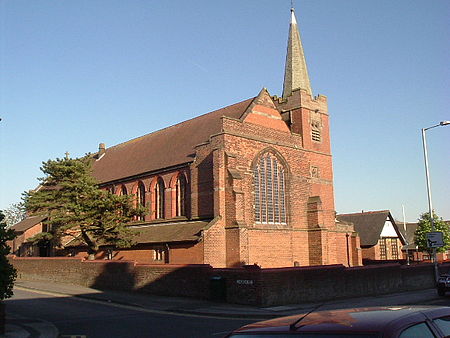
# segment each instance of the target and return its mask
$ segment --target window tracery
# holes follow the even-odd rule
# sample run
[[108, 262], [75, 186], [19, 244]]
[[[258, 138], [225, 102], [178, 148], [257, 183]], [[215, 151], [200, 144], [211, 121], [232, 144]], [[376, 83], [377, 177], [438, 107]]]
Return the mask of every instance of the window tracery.
[[285, 170], [283, 166], [273, 154], [269, 152], [262, 155], [258, 160], [253, 170], [254, 192], [254, 205], [255, 223], [278, 224], [284, 224], [288, 221], [286, 219], [285, 186]]

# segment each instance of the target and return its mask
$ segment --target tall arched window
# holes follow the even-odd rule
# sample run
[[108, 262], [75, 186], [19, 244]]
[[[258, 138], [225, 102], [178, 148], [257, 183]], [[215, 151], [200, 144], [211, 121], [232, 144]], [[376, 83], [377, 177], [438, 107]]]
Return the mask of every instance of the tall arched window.
[[286, 224], [285, 184], [285, 170], [273, 154], [268, 152], [264, 154], [260, 157], [253, 170], [254, 188], [255, 197], [254, 202], [255, 222], [259, 223], [278, 224]]
[[182, 174], [178, 176], [176, 184], [176, 216], [186, 216], [186, 198], [187, 184], [185, 176]]
[[[136, 205], [138, 206], [145, 207], [145, 187], [143, 183], [139, 181], [138, 186], [138, 187], [136, 191]], [[142, 215], [143, 216], [138, 216], [138, 220], [144, 221], [144, 216]]]
[[156, 219], [160, 218], [164, 218], [164, 210], [165, 200], [164, 202], [165, 188], [164, 181], [160, 178], [158, 178], [158, 180], [156, 184], [154, 189], [155, 207], [155, 217]]
[[122, 185], [120, 188], [119, 193], [117, 194], [122, 195], [127, 195], [128, 193], [127, 194], [127, 190], [125, 186], [126, 185]]

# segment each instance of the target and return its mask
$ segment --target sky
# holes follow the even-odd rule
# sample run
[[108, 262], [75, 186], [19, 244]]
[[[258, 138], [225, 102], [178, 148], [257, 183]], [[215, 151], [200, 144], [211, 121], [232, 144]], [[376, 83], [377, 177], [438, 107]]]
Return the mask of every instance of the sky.
[[[264, 86], [271, 95], [281, 96], [291, 5], [289, 0], [198, 0], [194, 1], [118, 0], [0, 0], [0, 170], [0, 210], [20, 201], [22, 192], [37, 187], [41, 163], [49, 159], [62, 158], [67, 150], [72, 158], [96, 151], [101, 141], [108, 147], [257, 95]], [[449, 0], [296, 0], [294, 4], [306, 57], [313, 93], [327, 95], [331, 125], [336, 212], [343, 213], [388, 209], [400, 221], [404, 204], [407, 221], [414, 221], [428, 209], [421, 130], [450, 119], [450, 69], [449, 65], [450, 47]], [[450, 221], [450, 125], [427, 130], [431, 184], [434, 209], [439, 216]]]

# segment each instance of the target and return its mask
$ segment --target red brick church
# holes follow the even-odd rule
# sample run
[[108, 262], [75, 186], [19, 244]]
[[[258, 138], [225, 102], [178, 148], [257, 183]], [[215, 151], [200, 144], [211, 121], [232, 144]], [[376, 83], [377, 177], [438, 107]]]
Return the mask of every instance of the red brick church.
[[[332, 264], [361, 265], [359, 238], [350, 224], [335, 221], [332, 160], [329, 130], [329, 119], [326, 96], [313, 96], [302, 46], [294, 12], [292, 9], [282, 97], [271, 96], [265, 88], [255, 97], [109, 148], [101, 143], [93, 167], [93, 172], [102, 187], [118, 194], [136, 194], [136, 202], [148, 208], [148, 214], [131, 226], [139, 231], [136, 246], [125, 250], [105, 247], [99, 258], [132, 259], [142, 263], [209, 264], [215, 267], [231, 267], [254, 263], [265, 268]], [[83, 249], [72, 244], [72, 254], [83, 255]]]

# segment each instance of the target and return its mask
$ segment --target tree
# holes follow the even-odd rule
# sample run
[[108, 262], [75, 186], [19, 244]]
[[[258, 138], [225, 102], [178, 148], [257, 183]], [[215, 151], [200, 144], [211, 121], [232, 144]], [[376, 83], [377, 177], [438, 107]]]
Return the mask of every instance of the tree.
[[[415, 232], [415, 243], [420, 251], [425, 251], [431, 254], [433, 250], [427, 246], [427, 233], [432, 232], [431, 221], [429, 211], [421, 215], [419, 219], [418, 226]], [[437, 248], [437, 252], [444, 252], [449, 249], [450, 245], [450, 230], [448, 225], [439, 217], [433, 212], [433, 220], [435, 231], [443, 232], [444, 247]]]
[[7, 227], [10, 227], [15, 224], [25, 219], [26, 217], [25, 207], [23, 202], [18, 202], [20, 203], [14, 203], [12, 204], [7, 208], [3, 210]]
[[38, 189], [24, 194], [25, 208], [33, 214], [47, 216], [46, 223], [50, 230], [48, 234], [41, 234], [37, 237], [30, 240], [52, 239], [54, 244], [60, 243], [62, 238], [69, 236], [75, 237], [88, 247], [89, 259], [94, 259], [95, 255], [99, 250], [100, 245], [113, 245], [119, 247], [130, 247], [133, 243], [132, 238], [134, 234], [128, 226], [135, 216], [144, 214], [143, 207], [133, 208], [133, 197], [115, 195], [106, 190], [100, 189], [95, 179], [91, 174], [90, 156], [79, 159], [63, 159], [49, 160], [43, 163], [41, 170], [46, 176], [40, 179], [41, 185]]
[[13, 294], [13, 288], [14, 282], [16, 278], [16, 272], [15, 268], [11, 265], [6, 256], [10, 253], [10, 248], [7, 244], [7, 241], [12, 240], [16, 237], [14, 230], [5, 228], [7, 227], [4, 214], [0, 210], [0, 300], [3, 300], [12, 296]]

